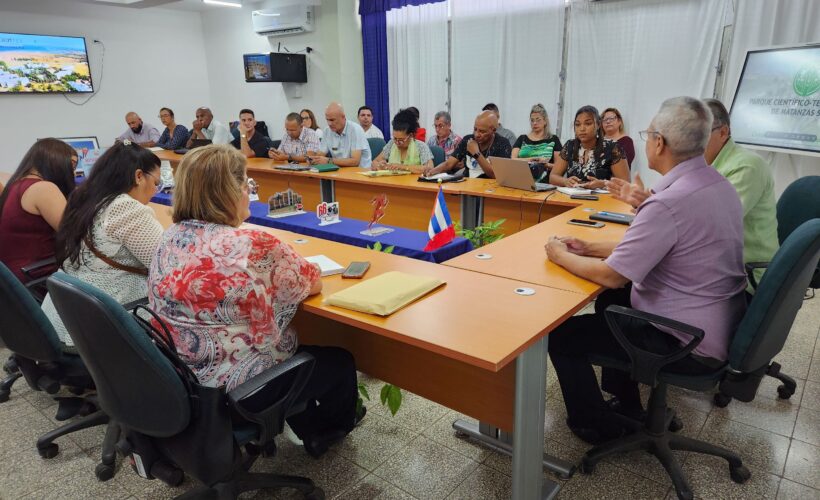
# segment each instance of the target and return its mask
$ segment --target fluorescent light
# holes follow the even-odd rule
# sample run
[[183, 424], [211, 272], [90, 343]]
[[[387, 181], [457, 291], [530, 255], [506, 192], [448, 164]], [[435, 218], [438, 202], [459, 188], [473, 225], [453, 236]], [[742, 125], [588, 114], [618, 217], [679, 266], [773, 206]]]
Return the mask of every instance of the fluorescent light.
[[241, 8], [242, 6], [241, 0], [203, 0], [203, 3], [207, 4], [223, 6]]

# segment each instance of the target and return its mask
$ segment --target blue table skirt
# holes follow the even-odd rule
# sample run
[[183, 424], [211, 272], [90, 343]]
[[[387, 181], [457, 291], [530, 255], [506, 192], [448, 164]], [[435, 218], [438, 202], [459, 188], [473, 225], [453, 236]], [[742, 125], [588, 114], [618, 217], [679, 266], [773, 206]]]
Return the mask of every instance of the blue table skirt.
[[[268, 208], [266, 203], [252, 202], [250, 206], [251, 216], [245, 221], [253, 224], [285, 230], [304, 235], [338, 242], [361, 247], [371, 246], [378, 241], [384, 246], [394, 246], [393, 254], [439, 263], [450, 259], [472, 250], [472, 245], [468, 240], [458, 237], [449, 244], [429, 253], [423, 250], [429, 239], [428, 234], [425, 232], [377, 224], [375, 226], [391, 227], [395, 231], [375, 237], [361, 235], [360, 231], [367, 229], [367, 222], [341, 217], [341, 222], [326, 226], [319, 226], [319, 220], [313, 212], [280, 218], [267, 218]], [[165, 205], [171, 205], [171, 194], [159, 193], [152, 198], [153, 202]]]

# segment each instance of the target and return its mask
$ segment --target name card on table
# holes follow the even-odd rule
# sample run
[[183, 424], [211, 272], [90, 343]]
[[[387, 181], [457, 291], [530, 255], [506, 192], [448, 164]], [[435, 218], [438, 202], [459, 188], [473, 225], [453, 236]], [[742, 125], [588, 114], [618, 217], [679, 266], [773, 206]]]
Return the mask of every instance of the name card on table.
[[339, 202], [331, 202], [333, 203], [322, 202], [316, 206], [316, 213], [320, 226], [324, 226], [341, 222], [339, 216], [340, 211], [339, 208]]

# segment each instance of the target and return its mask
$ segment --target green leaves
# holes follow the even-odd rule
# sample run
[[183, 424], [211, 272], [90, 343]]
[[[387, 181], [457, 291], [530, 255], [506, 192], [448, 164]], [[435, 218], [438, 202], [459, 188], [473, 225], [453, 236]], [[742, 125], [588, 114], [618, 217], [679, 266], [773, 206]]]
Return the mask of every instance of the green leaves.
[[390, 384], [386, 384], [381, 388], [380, 398], [383, 405], [387, 405], [392, 415], [395, 416], [401, 405], [402, 401], [402, 394], [400, 388]]
[[377, 241], [378, 242], [375, 242], [373, 246], [368, 246], [365, 248], [386, 253], [392, 254], [394, 250], [395, 246], [392, 245], [387, 247], [383, 247], [381, 243]]
[[820, 65], [813, 65], [807, 64], [798, 70], [793, 81], [793, 88], [796, 94], [803, 97], [809, 96], [820, 90]]
[[356, 415], [361, 415], [361, 410], [363, 406], [363, 401], [362, 396], [370, 402], [370, 397], [366, 387], [363, 383], [358, 383], [357, 388], [358, 386], [358, 393], [361, 395], [357, 398], [356, 407]]
[[457, 234], [469, 240], [475, 249], [503, 238], [503, 234], [499, 232], [500, 228], [506, 221], [506, 219], [499, 219], [494, 221], [478, 226], [473, 229], [464, 229], [459, 221], [455, 225], [455, 229]]

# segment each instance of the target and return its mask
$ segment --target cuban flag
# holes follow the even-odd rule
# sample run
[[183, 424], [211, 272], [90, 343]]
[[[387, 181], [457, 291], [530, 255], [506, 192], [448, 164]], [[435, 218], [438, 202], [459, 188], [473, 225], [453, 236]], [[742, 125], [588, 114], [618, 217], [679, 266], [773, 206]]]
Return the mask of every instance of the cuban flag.
[[427, 245], [425, 246], [424, 251], [432, 251], [448, 244], [455, 238], [455, 232], [451, 218], [447, 208], [443, 191], [440, 185], [428, 227], [428, 234], [430, 239]]

